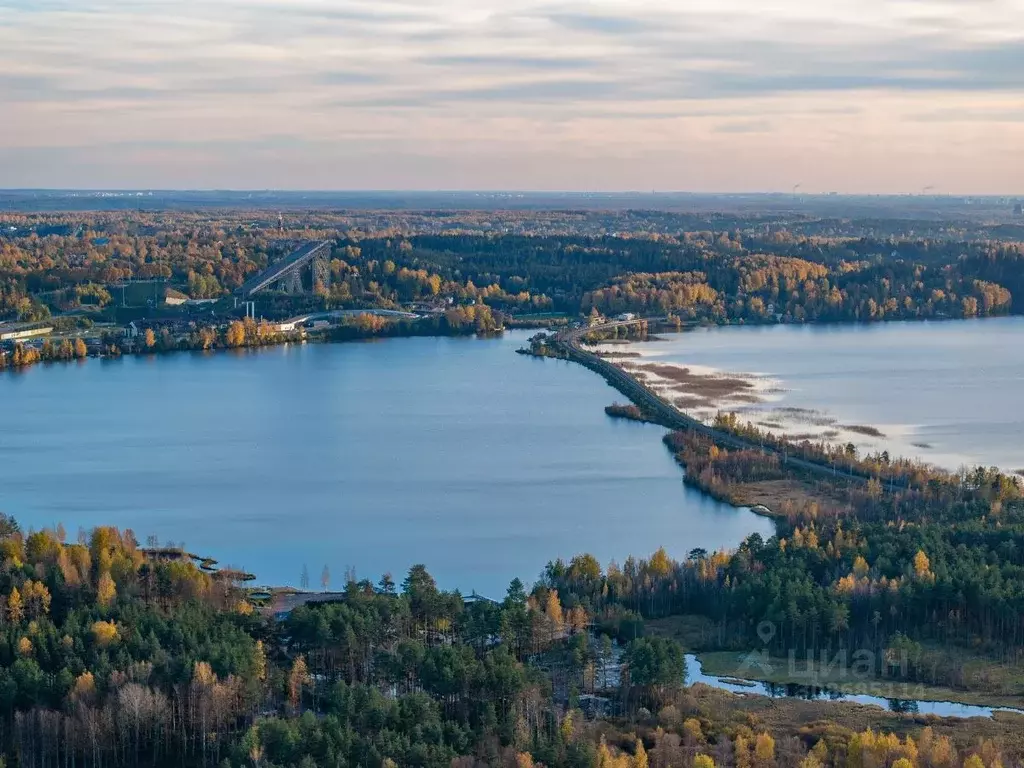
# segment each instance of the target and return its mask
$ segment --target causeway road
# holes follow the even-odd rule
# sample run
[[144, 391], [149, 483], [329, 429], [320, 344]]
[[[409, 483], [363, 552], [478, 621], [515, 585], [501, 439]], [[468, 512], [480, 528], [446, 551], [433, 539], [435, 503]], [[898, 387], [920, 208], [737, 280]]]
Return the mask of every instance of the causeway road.
[[[555, 335], [554, 343], [570, 359], [598, 373], [640, 408], [649, 418], [672, 430], [692, 431], [710, 438], [717, 444], [733, 449], [754, 450], [778, 456], [784, 465], [829, 477], [844, 477], [856, 483], [867, 483], [874, 476], [832, 464], [822, 464], [791, 455], [783, 450], [761, 444], [715, 428], [682, 412], [661, 396], [624, 370], [606, 359], [585, 349], [581, 343], [584, 336], [591, 333], [600, 333], [643, 322], [645, 318], [627, 321], [615, 321], [593, 326], [566, 330]], [[658, 322], [664, 318], [648, 318], [645, 322]]]

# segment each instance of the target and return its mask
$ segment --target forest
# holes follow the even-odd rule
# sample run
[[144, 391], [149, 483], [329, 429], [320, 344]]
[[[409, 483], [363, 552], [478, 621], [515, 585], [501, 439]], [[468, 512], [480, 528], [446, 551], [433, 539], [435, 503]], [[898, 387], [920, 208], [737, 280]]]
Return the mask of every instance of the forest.
[[[664, 438], [689, 483], [729, 503], [752, 504], [770, 490], [776, 536], [751, 536], [733, 551], [653, 554], [605, 564], [584, 553], [551, 561], [533, 584], [515, 578], [499, 602], [442, 590], [424, 566], [412, 564], [404, 578], [348, 579], [341, 593], [282, 612], [247, 585], [247, 575], [171, 546], [141, 545], [131, 530], [23, 530], [14, 519], [0, 516], [0, 749], [8, 766], [426, 766], [592, 766], [604, 768], [1006, 768], [1024, 765], [1024, 716], [1007, 714], [982, 721], [932, 718], [846, 704], [738, 696], [687, 681], [686, 653], [761, 650], [773, 656], [823, 657], [868, 651], [869, 676], [1016, 704], [1024, 695], [1024, 487], [998, 470], [981, 468], [950, 473], [883, 453], [861, 456], [853, 446], [787, 441], [722, 413], [714, 427], [773, 450], [730, 449], [696, 433], [670, 433]], [[414, 334], [488, 334], [533, 315], [635, 312], [706, 323], [841, 322], [980, 317], [1024, 312], [1024, 244], [980, 225], [751, 215], [703, 216], [644, 212], [307, 212], [279, 216], [237, 211], [154, 213], [128, 211], [0, 215], [0, 321], [88, 322], [117, 314], [117, 285], [154, 278], [191, 299], [221, 298], [302, 239], [332, 239], [331, 282], [300, 299], [274, 295], [262, 300], [271, 315], [326, 309], [428, 307], [429, 320], [387, 321], [370, 313], [355, 314], [328, 332], [331, 340]], [[269, 322], [234, 319], [221, 323], [194, 321], [183, 331], [144, 321], [134, 345], [142, 353], [246, 348], [292, 340]], [[90, 349], [81, 339], [14, 346], [0, 366], [84, 358]], [[813, 476], [786, 462], [787, 455], [850, 472]], [[637, 406], [609, 406], [609, 415], [643, 420]], [[122, 340], [112, 332], [99, 339], [107, 354], [118, 355]]]
[[[1018, 651], [1021, 645], [1020, 499], [1001, 490], [994, 477], [965, 478], [957, 501], [949, 487], [930, 499], [894, 498], [888, 519], [904, 519], [900, 526], [816, 518], [807, 510], [790, 510], [781, 535], [767, 542], [752, 537], [733, 553], [694, 552], [680, 562], [664, 552], [602, 568], [589, 554], [551, 563], [530, 590], [516, 578], [501, 603], [441, 590], [423, 565], [414, 565], [399, 584], [387, 573], [378, 582], [349, 580], [342, 594], [277, 615], [243, 586], [246, 575], [173, 547], [141, 546], [131, 531], [99, 527], [70, 540], [63, 526], [24, 533], [13, 518], [0, 519], [0, 741], [9, 766], [185, 765], [190, 766], [658, 766], [764, 768], [991, 768], [1019, 765], [1024, 753], [1019, 722], [938, 720], [822, 703], [810, 720], [799, 702], [778, 704], [769, 714], [759, 710], [758, 697], [738, 697], [699, 685], [687, 686], [683, 645], [654, 630], [658, 618], [675, 613], [702, 614], [719, 625], [723, 641], [742, 640], [763, 617], [780, 624], [779, 643], [833, 648], [858, 643], [904, 649], [931, 639]], [[1003, 526], [989, 534], [976, 523], [982, 501], [1002, 504]], [[949, 511], [944, 526], [919, 510], [922, 502]], [[926, 674], [912, 663], [903, 672], [911, 678]]]
[[[352, 213], [304, 212], [274, 225], [255, 212], [150, 213], [126, 212], [0, 214], [0, 320], [34, 321], [67, 312], [103, 313], [116, 306], [117, 285], [136, 280], [160, 280], [179, 294], [195, 299], [223, 298], [302, 239], [332, 239], [331, 285], [317, 285], [302, 310], [369, 307], [394, 308], [416, 303], [484, 304], [498, 313], [521, 314], [555, 311], [571, 314], [630, 311], [718, 322], [810, 322], [990, 316], [1024, 311], [1024, 247], [1019, 239], [1002, 239], [973, 227], [937, 229], [920, 222], [891, 222], [902, 234], [880, 236], [875, 220], [832, 226], [806, 217], [697, 217], [654, 212], [634, 215], [555, 212], [428, 215], [410, 212]], [[261, 309], [272, 314], [284, 299], [271, 296]], [[283, 316], [298, 309], [293, 300], [280, 307]]]

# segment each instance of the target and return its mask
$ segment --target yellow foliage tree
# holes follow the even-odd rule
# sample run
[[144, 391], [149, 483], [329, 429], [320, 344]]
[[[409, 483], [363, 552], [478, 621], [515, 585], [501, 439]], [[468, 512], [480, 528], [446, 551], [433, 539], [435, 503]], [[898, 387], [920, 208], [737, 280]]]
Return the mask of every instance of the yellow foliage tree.
[[24, 608], [21, 595], [17, 587], [12, 587], [12, 590], [7, 599], [7, 615], [10, 622], [14, 624], [18, 624], [22, 621], [24, 614]]
[[239, 321], [234, 321], [229, 326], [226, 332], [226, 344], [230, 347], [240, 347], [244, 345], [246, 340], [245, 333], [245, 327], [243, 323]]
[[545, 614], [548, 619], [552, 636], [559, 634], [563, 631], [565, 625], [563, 610], [556, 590], [549, 590], [545, 607]]
[[299, 655], [296, 659], [289, 674], [288, 683], [288, 687], [289, 701], [293, 708], [298, 708], [301, 702], [301, 696], [303, 687], [309, 684], [311, 680], [306, 662], [303, 656]]
[[824, 765], [828, 762], [829, 752], [828, 747], [824, 739], [819, 739], [815, 745], [811, 752], [816, 758], [820, 764]]
[[926, 727], [921, 733], [918, 743], [919, 753], [922, 761], [927, 763], [934, 768], [951, 768], [958, 762], [956, 751], [951, 741], [948, 737], [935, 734], [931, 727]]
[[267, 658], [262, 640], [257, 640], [253, 653], [252, 664], [252, 670], [254, 678], [262, 682], [267, 679]]
[[105, 572], [100, 575], [97, 587], [97, 601], [101, 607], [106, 608], [113, 604], [117, 593], [114, 581], [109, 572]]
[[90, 704], [95, 697], [96, 691], [95, 679], [93, 673], [89, 671], [85, 671], [76, 678], [75, 682], [70, 694], [72, 702], [77, 703]]
[[704, 743], [704, 735], [702, 731], [702, 727], [700, 721], [695, 718], [687, 718], [683, 724], [683, 730], [685, 734], [693, 739], [697, 743]]
[[638, 738], [637, 740], [632, 763], [632, 768], [648, 768], [649, 762], [647, 753], [642, 740]]
[[915, 556], [913, 561], [915, 574], [920, 580], [930, 575], [930, 561], [927, 555], [920, 549]]
[[46, 586], [40, 581], [27, 580], [23, 586], [23, 599], [27, 613], [30, 618], [35, 619], [45, 615], [49, 610], [51, 602], [51, 596]]
[[26, 637], [21, 637], [18, 642], [18, 651], [20, 655], [27, 656], [31, 654], [33, 650], [33, 643]]
[[217, 677], [209, 663], [205, 661], [196, 661], [194, 665], [193, 678], [193, 683], [202, 687], [209, 687], [213, 685], [217, 682]]
[[752, 762], [752, 758], [748, 741], [742, 734], [738, 734], [734, 741], [734, 759], [736, 768], [751, 768]]
[[94, 640], [98, 646], [105, 648], [114, 643], [118, 638], [118, 630], [115, 623], [107, 621], [97, 621], [92, 624], [91, 630]]
[[660, 547], [652, 556], [648, 566], [653, 576], [664, 577], [671, 572], [671, 561], [664, 547]]
[[574, 633], [579, 633], [585, 631], [589, 624], [589, 617], [585, 609], [581, 606], [577, 605], [569, 611], [568, 618], [568, 622], [569, 626]]
[[756, 737], [754, 752], [755, 758], [759, 764], [764, 765], [770, 763], [774, 760], [775, 752], [775, 742], [772, 736], [766, 732], [762, 732]]
[[715, 764], [713, 758], [705, 754], [697, 754], [694, 759], [693, 768], [715, 768]]
[[575, 728], [574, 710], [570, 710], [566, 715], [560, 724], [559, 731], [562, 741], [567, 744], [572, 742], [574, 740]]

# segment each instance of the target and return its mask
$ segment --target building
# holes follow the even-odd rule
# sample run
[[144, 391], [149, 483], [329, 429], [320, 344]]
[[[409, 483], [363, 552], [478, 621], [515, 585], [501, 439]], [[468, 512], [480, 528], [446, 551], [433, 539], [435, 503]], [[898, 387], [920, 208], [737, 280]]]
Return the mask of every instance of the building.
[[164, 301], [167, 306], [180, 306], [189, 302], [189, 297], [185, 294], [172, 288], [167, 288], [164, 298]]
[[37, 337], [46, 336], [52, 333], [54, 329], [52, 326], [35, 326], [14, 325], [5, 327], [0, 325], [0, 341], [15, 341]]
[[626, 312], [617, 316], [618, 321], [624, 321], [629, 322], [637, 319], [636, 313]]
[[139, 335], [139, 329], [133, 320], [123, 329], [122, 334], [124, 338], [129, 339], [136, 339]]
[[463, 602], [466, 607], [476, 604], [480, 604], [499, 605], [498, 601], [479, 595], [474, 591], [469, 595], [464, 597]]

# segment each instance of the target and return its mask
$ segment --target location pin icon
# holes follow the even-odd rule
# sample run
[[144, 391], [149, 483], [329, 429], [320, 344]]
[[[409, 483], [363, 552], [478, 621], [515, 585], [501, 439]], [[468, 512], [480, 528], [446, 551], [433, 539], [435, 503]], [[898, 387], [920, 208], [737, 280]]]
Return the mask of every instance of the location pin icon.
[[776, 633], [776, 628], [773, 622], [767, 621], [762, 621], [756, 629], [758, 636], [764, 645], [768, 645], [774, 637]]

